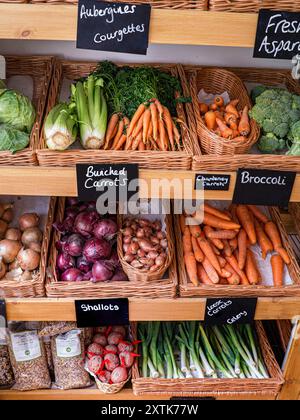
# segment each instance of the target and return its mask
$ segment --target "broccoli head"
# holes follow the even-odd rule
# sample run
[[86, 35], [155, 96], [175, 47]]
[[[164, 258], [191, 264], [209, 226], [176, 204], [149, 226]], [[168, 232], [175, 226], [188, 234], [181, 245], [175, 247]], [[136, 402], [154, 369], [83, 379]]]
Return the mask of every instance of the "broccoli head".
[[273, 133], [267, 133], [261, 137], [258, 143], [258, 147], [261, 152], [264, 153], [274, 153], [274, 152], [283, 150], [286, 146], [285, 140], [281, 138], [277, 138]]

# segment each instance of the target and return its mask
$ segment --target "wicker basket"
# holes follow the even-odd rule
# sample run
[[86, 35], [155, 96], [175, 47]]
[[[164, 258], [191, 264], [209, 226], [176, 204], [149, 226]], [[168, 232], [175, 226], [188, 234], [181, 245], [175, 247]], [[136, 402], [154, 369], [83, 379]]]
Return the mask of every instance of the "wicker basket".
[[249, 1], [241, 0], [209, 0], [209, 10], [214, 11], [233, 12], [237, 12], [241, 13], [246, 12], [257, 12], [262, 8], [274, 10], [287, 11], [300, 11], [300, 0], [247, 0]]
[[[189, 9], [208, 10], [208, 0], [118, 0], [118, 2], [124, 2], [130, 4], [142, 4], [140, 3], [150, 4], [153, 8], [164, 9]], [[30, 3], [37, 3], [58, 4], [56, 3], [65, 4], [77, 4], [78, 0], [30, 0]], [[114, 0], [105, 0], [110, 2], [114, 2]]]
[[101, 382], [98, 378], [93, 375], [94, 378], [98, 388], [102, 393], [109, 394], [115, 394], [121, 391], [125, 385], [130, 379], [131, 377], [131, 372], [128, 376], [127, 380], [120, 383], [114, 384], [105, 383]]
[[[193, 148], [186, 122], [183, 104], [177, 103], [177, 112], [179, 119], [183, 122], [181, 125], [181, 133], [184, 150], [173, 152], [147, 151], [122, 151], [70, 149], [61, 152], [48, 149], [42, 132], [39, 145], [37, 152], [38, 160], [41, 166], [72, 166], [78, 163], [84, 163], [93, 161], [93, 163], [135, 163], [139, 164], [140, 168], [153, 169], [172, 169], [176, 170], [185, 169], [190, 169], [191, 165]], [[48, 99], [47, 110], [47, 114], [59, 99], [63, 80], [65, 79], [74, 80], [87, 75], [96, 68], [97, 63], [93, 62], [84, 62], [56, 61]], [[156, 64], [154, 66], [162, 70], [170, 73], [174, 76], [178, 77], [177, 65], [167, 64], [160, 65]]]
[[280, 337], [281, 345], [284, 352], [286, 352], [287, 351], [291, 336], [292, 332], [292, 328], [293, 328], [292, 324], [290, 320], [277, 320], [276, 322], [278, 329]]
[[190, 87], [196, 121], [197, 132], [201, 146], [202, 151], [207, 154], [226, 155], [240, 154], [247, 153], [252, 146], [258, 140], [260, 131], [257, 124], [254, 120], [250, 120], [251, 132], [245, 141], [241, 141], [233, 139], [225, 139], [210, 131], [206, 126], [200, 113], [198, 103], [198, 92], [203, 88], [207, 93], [220, 94], [227, 91], [231, 99], [239, 99], [238, 110], [242, 110], [246, 106], [251, 107], [251, 103], [246, 88], [238, 77], [234, 74], [225, 69], [217, 68], [208, 68], [201, 68], [197, 71], [191, 73], [190, 80]]
[[[133, 267], [128, 263], [124, 259], [122, 234], [120, 231], [118, 235], [117, 245], [117, 249], [120, 262], [124, 271], [128, 275], [129, 281], [142, 282], [151, 282], [161, 280], [168, 269], [175, 255], [174, 242], [174, 238], [172, 235], [172, 217], [170, 214], [166, 214], [164, 220], [166, 227], [165, 234], [166, 232], [166, 238], [168, 242], [167, 258], [164, 264], [160, 269], [156, 271], [151, 273], [137, 269]], [[123, 218], [119, 214], [118, 222], [120, 228], [123, 224]]]
[[[202, 284], [198, 286], [194, 286], [190, 281], [184, 263], [182, 241], [180, 240], [176, 241], [177, 247], [177, 255], [179, 278], [179, 291], [180, 297], [238, 297], [275, 297], [300, 296], [300, 270], [290, 243], [288, 236], [281, 219], [280, 214], [276, 208], [269, 207], [271, 218], [277, 225], [280, 232], [283, 245], [285, 249], [286, 249], [291, 260], [291, 264], [288, 267], [289, 274], [293, 282], [293, 285], [286, 285], [278, 287], [263, 285], [206, 285]], [[175, 216], [175, 224], [174, 228], [176, 237], [181, 239], [181, 235], [179, 221], [179, 215]]]
[[53, 219], [55, 211], [56, 198], [50, 198], [48, 213], [44, 231], [41, 253], [41, 258], [40, 263], [39, 270], [32, 280], [18, 282], [10, 280], [1, 280], [0, 285], [0, 298], [13, 298], [36, 297], [45, 296], [45, 281], [46, 265], [47, 261], [48, 251], [50, 240], [50, 236]]
[[[177, 287], [178, 283], [177, 276], [177, 268], [175, 254], [168, 271], [164, 279], [147, 283], [132, 280], [123, 282], [109, 282], [93, 283], [89, 281], [75, 282], [64, 282], [58, 281], [55, 271], [57, 255], [58, 253], [55, 246], [55, 242], [60, 239], [60, 234], [54, 230], [48, 261], [48, 275], [46, 279], [46, 293], [48, 297], [58, 297], [89, 298], [102, 297], [115, 298], [120, 296], [130, 298], [130, 297], [139, 298], [174, 298], [177, 293]], [[65, 202], [65, 198], [59, 198], [57, 208], [55, 220], [59, 222], [64, 219]], [[174, 238], [172, 230], [171, 233], [171, 243], [174, 244]]]
[[49, 56], [5, 56], [6, 62], [6, 67], [7, 79], [13, 76], [29, 76], [33, 82], [33, 92], [32, 101], [36, 111], [36, 118], [31, 132], [29, 145], [25, 149], [14, 154], [7, 151], [0, 151], [0, 165], [14, 165], [12, 166], [20, 165], [24, 166], [37, 165], [37, 161], [35, 149], [39, 139], [40, 129], [46, 104], [46, 99], [51, 78], [53, 58]]
[[[135, 362], [132, 372], [132, 379], [133, 391], [135, 395], [148, 395], [146, 394], [161, 395], [166, 394], [176, 396], [202, 396], [204, 392], [206, 395], [217, 396], [221, 393], [257, 393], [259, 394], [264, 393], [273, 394], [275, 398], [284, 380], [281, 372], [269, 343], [261, 322], [256, 322], [256, 329], [259, 341], [266, 367], [269, 373], [270, 378], [266, 379], [213, 379], [209, 378], [201, 379], [167, 379], [159, 378], [157, 379], [141, 377], [139, 372], [138, 361]], [[136, 326], [134, 323], [133, 327], [136, 334]]]

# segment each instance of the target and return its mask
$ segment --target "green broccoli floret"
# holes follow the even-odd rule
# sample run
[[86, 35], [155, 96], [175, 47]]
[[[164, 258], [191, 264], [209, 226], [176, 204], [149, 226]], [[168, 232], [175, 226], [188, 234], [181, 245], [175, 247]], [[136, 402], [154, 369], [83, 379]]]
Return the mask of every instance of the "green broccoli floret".
[[273, 153], [277, 151], [283, 150], [286, 146], [285, 140], [281, 138], [277, 138], [273, 133], [267, 133], [260, 138], [258, 145], [259, 150], [263, 153]]
[[300, 120], [294, 124], [293, 125], [291, 128], [291, 136], [293, 141], [296, 142], [300, 142]]
[[261, 95], [264, 91], [268, 89], [268, 87], [263, 85], [259, 85], [261, 86], [256, 86], [256, 87], [252, 89], [251, 94], [251, 98], [253, 102], [256, 102], [256, 98]]

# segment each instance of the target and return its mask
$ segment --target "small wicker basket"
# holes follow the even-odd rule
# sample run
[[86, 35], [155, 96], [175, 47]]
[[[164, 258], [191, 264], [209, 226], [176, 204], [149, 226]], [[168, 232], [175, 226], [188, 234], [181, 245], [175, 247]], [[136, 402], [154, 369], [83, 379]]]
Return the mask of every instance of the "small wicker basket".
[[97, 377], [93, 375], [94, 378], [98, 388], [102, 393], [109, 394], [115, 394], [121, 391], [125, 385], [131, 378], [131, 371], [128, 376], [127, 380], [120, 383], [114, 384], [104, 383], [100, 381]]
[[195, 118], [198, 137], [200, 142], [202, 151], [207, 154], [225, 155], [242, 154], [247, 153], [250, 148], [256, 143], [259, 137], [260, 130], [256, 123], [252, 118], [250, 121], [251, 132], [245, 141], [230, 139], [225, 139], [215, 134], [207, 128], [200, 113], [198, 103], [198, 92], [203, 88], [207, 93], [220, 94], [227, 91], [229, 95], [230, 99], [239, 99], [238, 110], [242, 110], [246, 106], [251, 107], [251, 103], [246, 89], [241, 80], [233, 73], [225, 69], [224, 68], [199, 68], [199, 70], [192, 73], [190, 77], [190, 87], [193, 104]]
[[[121, 3], [124, 2], [130, 4], [150, 4], [153, 8], [158, 9], [190, 9], [207, 10], [208, 6], [208, 0], [117, 0]], [[59, 3], [62, 4], [77, 4], [79, 0], [30, 0], [30, 3], [40, 3], [55, 4]], [[110, 2], [114, 2], [114, 0], [105, 0]]]
[[285, 11], [293, 11], [295, 12], [300, 11], [300, 0], [247, 0], [249, 1], [241, 0], [209, 0], [209, 10], [213, 11], [232, 12], [236, 12], [240, 13], [247, 12], [249, 13], [254, 12], [259, 12], [259, 10], [263, 8], [267, 9]]

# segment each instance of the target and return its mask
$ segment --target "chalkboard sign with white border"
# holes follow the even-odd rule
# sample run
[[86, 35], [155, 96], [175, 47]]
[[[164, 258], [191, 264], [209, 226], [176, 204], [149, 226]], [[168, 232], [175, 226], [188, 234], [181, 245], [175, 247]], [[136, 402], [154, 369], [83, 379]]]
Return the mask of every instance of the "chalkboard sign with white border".
[[228, 191], [229, 189], [231, 176], [226, 174], [196, 174], [195, 177], [195, 190], [203, 190], [224, 191]]
[[257, 298], [218, 298], [214, 299], [207, 299], [206, 304], [205, 317], [204, 321], [206, 325], [222, 325], [245, 324], [252, 323], [254, 320], [257, 302]]
[[77, 48], [125, 53], [139, 54], [146, 55], [148, 46], [149, 29], [151, 10], [151, 6], [147, 4], [132, 4], [91, 0], [79, 0], [78, 5], [77, 44]]
[[253, 56], [259, 58], [282, 59], [291, 59], [296, 55], [300, 53], [300, 13], [293, 12], [277, 11], [265, 9], [261, 9], [259, 13], [254, 51]]
[[75, 305], [77, 326], [81, 328], [116, 325], [129, 325], [129, 304], [127, 298], [117, 298], [115, 299], [105, 299], [83, 300], [75, 300]]

